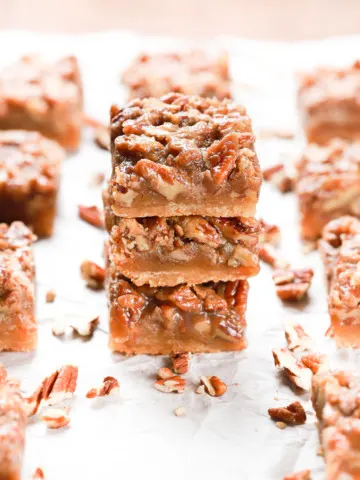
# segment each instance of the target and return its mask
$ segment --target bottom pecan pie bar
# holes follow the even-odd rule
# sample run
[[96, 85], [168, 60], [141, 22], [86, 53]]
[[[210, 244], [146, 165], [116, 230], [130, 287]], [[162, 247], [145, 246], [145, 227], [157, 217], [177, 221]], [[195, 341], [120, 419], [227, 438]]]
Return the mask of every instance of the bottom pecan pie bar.
[[20, 222], [15, 222], [10, 226], [0, 223], [0, 350], [15, 351], [29, 351], [35, 349], [37, 342], [37, 331], [35, 315], [34, 264], [31, 246], [34, 237], [28, 228]]
[[326, 479], [331, 480], [360, 480], [360, 375], [348, 372], [339, 371], [318, 374], [313, 376], [312, 401], [318, 420], [319, 431], [326, 464]]
[[117, 225], [112, 226], [110, 241], [110, 259], [125, 276], [129, 278], [137, 285], [148, 283], [152, 286], [171, 286], [183, 283], [196, 284], [209, 281], [230, 281], [255, 275], [259, 272], [258, 241], [260, 226], [254, 218], [221, 218], [192, 216], [163, 218], [157, 217], [140, 218], [136, 219], [118, 218]]
[[163, 287], [153, 288], [147, 285], [137, 287], [118, 272], [112, 264], [107, 267], [108, 273], [108, 291], [110, 306], [110, 346], [112, 350], [128, 354], [168, 354], [173, 351], [190, 352], [208, 352], [241, 350], [246, 347], [244, 332], [246, 324], [245, 315], [247, 301], [248, 285], [247, 281], [221, 282], [189, 286], [184, 284], [173, 287]]
[[324, 261], [328, 282], [329, 291], [328, 298], [328, 305], [331, 322], [331, 327], [330, 331], [339, 347], [360, 347], [360, 307], [359, 303], [360, 291], [360, 221], [352, 217], [345, 216], [331, 222], [324, 228], [323, 235], [319, 243], [319, 247]]

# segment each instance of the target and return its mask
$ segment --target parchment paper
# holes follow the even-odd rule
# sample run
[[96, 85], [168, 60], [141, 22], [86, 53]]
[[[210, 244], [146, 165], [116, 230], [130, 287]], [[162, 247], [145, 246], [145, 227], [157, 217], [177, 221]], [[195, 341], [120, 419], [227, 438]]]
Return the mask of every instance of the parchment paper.
[[[77, 204], [101, 204], [100, 188], [88, 187], [93, 174], [99, 172], [109, 173], [110, 156], [93, 145], [90, 132], [85, 132], [81, 150], [64, 162], [59, 210], [54, 237], [35, 244], [37, 276], [37, 314], [39, 325], [39, 347], [35, 354], [0, 354], [0, 360], [12, 375], [21, 378], [24, 392], [36, 387], [45, 375], [68, 361], [79, 366], [78, 390], [73, 402], [71, 427], [57, 431], [48, 431], [40, 421], [32, 421], [28, 427], [24, 472], [27, 479], [37, 466], [43, 466], [47, 480], [80, 479], [172, 479], [280, 480], [284, 475], [306, 468], [312, 469], [314, 480], [324, 479], [323, 459], [316, 455], [319, 440], [308, 394], [297, 396], [283, 383], [273, 364], [271, 349], [285, 345], [282, 322], [286, 319], [298, 320], [314, 338], [318, 351], [330, 353], [331, 365], [359, 368], [359, 353], [352, 351], [336, 351], [332, 341], [323, 337], [329, 323], [322, 266], [317, 251], [304, 257], [298, 237], [296, 200], [292, 194], [281, 195], [268, 185], [263, 186], [258, 215], [281, 226], [283, 256], [299, 267], [312, 266], [316, 271], [308, 302], [286, 307], [276, 298], [269, 267], [263, 266], [259, 276], [252, 280], [247, 319], [248, 350], [239, 353], [195, 356], [187, 378], [189, 385], [184, 395], [163, 394], [152, 388], [157, 368], [165, 364], [165, 359], [142, 356], [127, 358], [110, 352], [107, 347], [107, 314], [105, 294], [88, 291], [80, 277], [79, 266], [84, 258], [102, 262], [104, 233], [78, 220]], [[297, 122], [294, 98], [294, 72], [320, 64], [349, 63], [359, 54], [360, 37], [345, 38], [290, 44], [257, 42], [225, 37], [206, 43], [207, 49], [224, 48], [229, 49], [237, 99], [246, 105], [253, 119], [255, 129], [279, 127], [296, 128]], [[106, 122], [110, 103], [124, 101], [124, 93], [119, 82], [120, 73], [135, 54], [142, 50], [183, 48], [188, 45], [170, 38], [143, 38], [125, 31], [77, 36], [45, 36], [22, 32], [1, 32], [0, 37], [1, 46], [0, 65], [5, 65], [24, 53], [39, 52], [52, 58], [64, 53], [75, 53], [79, 58], [85, 84], [86, 112]], [[55, 317], [82, 315], [92, 317], [101, 314], [101, 326], [90, 341], [70, 337], [56, 338], [50, 332]], [[302, 148], [300, 135], [297, 141], [270, 140], [257, 142], [257, 149], [263, 167], [281, 161], [292, 162]], [[305, 425], [281, 430], [268, 418], [268, 407], [286, 405], [298, 397], [306, 408], [308, 419]], [[98, 385], [107, 374], [117, 377], [122, 385], [119, 397], [96, 402], [84, 398], [88, 389]], [[193, 393], [201, 375], [217, 375], [229, 384], [227, 395], [218, 399]], [[54, 287], [57, 295], [55, 303], [45, 304], [45, 292]], [[180, 419], [173, 414], [174, 407], [186, 406], [186, 416]]]

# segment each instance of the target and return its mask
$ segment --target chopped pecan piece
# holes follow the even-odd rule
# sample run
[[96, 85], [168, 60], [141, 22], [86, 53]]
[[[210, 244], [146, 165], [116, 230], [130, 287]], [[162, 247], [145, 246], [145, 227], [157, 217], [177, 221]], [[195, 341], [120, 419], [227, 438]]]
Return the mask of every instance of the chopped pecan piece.
[[110, 136], [109, 127], [104, 125], [100, 125], [95, 129], [94, 134], [94, 140], [97, 145], [102, 149], [106, 150], [110, 150]]
[[87, 286], [92, 289], [97, 290], [104, 288], [105, 274], [105, 270], [94, 262], [88, 260], [84, 260], [81, 265], [81, 273], [82, 277], [86, 282]]
[[309, 335], [308, 335], [300, 324], [294, 324], [288, 321], [285, 325], [285, 335], [288, 346], [289, 351], [299, 352], [311, 350], [312, 346], [312, 341]]
[[[174, 373], [171, 369], [166, 367], [161, 367], [163, 368], [159, 368], [157, 372], [158, 379], [168, 379], [174, 377]], [[179, 372], [174, 372], [177, 373]]]
[[200, 382], [204, 385], [206, 393], [207, 393], [212, 396], [218, 397], [223, 395], [226, 393], [227, 389], [227, 385], [219, 378], [215, 376], [207, 377], [204, 376], [200, 377]]
[[48, 428], [53, 429], [57, 429], [62, 428], [66, 426], [70, 423], [70, 416], [68, 415], [69, 409], [67, 408], [47, 408], [41, 416], [41, 420], [45, 423]]
[[99, 208], [96, 206], [89, 206], [79, 205], [78, 208], [79, 213], [79, 217], [86, 222], [98, 228], [103, 228], [104, 226], [104, 222], [103, 215]]
[[311, 354], [303, 355], [301, 358], [301, 362], [303, 365], [311, 370], [313, 374], [315, 374], [319, 372], [324, 372], [328, 370], [329, 368], [328, 359], [326, 355], [319, 354], [315, 353], [309, 353]]
[[160, 379], [156, 381], [154, 385], [156, 389], [164, 393], [170, 393], [174, 392], [179, 393], [183, 393], [185, 390], [186, 382], [187, 381], [179, 376], [175, 376], [165, 379]]
[[45, 478], [44, 472], [43, 472], [42, 468], [39, 467], [38, 466], [32, 476], [32, 480], [44, 480]]
[[259, 243], [261, 244], [265, 244], [278, 245], [280, 241], [280, 231], [279, 226], [266, 223], [263, 219], [260, 219], [259, 221], [261, 228], [260, 234], [259, 237]]
[[303, 298], [307, 293], [311, 285], [312, 278], [314, 274], [313, 269], [301, 269], [297, 270], [291, 269], [278, 269], [273, 273], [273, 278], [276, 288], [276, 293], [281, 300], [292, 301], [297, 301]]
[[79, 317], [72, 319], [69, 323], [69, 325], [78, 335], [86, 337], [91, 336], [97, 327], [99, 323], [99, 317], [95, 317], [95, 318], [89, 320], [88, 318], [84, 317]]
[[309, 470], [305, 470], [292, 474], [288, 475], [283, 478], [283, 480], [311, 480], [311, 471]]
[[278, 269], [285, 269], [289, 267], [289, 263], [282, 259], [281, 259], [273, 245], [269, 243], [262, 243], [259, 247], [259, 256], [261, 260], [268, 264], [272, 267]]
[[46, 303], [50, 303], [54, 302], [55, 298], [56, 298], [56, 294], [55, 290], [51, 289], [46, 292], [46, 298], [45, 296]]
[[289, 425], [300, 425], [305, 423], [306, 419], [306, 415], [305, 411], [300, 402], [296, 401], [285, 407], [273, 408], [269, 408], [268, 412], [272, 420], [277, 421], [281, 421]]
[[190, 353], [173, 353], [169, 356], [172, 362], [172, 366], [173, 370], [176, 374], [186, 374], [189, 370], [191, 355]]
[[312, 374], [311, 370], [303, 365], [301, 361], [297, 361], [296, 357], [287, 349], [276, 349], [278, 350], [273, 350], [274, 364], [283, 370], [285, 374], [294, 385], [303, 390], [309, 391], [311, 387]]
[[86, 395], [87, 398], [91, 398], [100, 397], [106, 396], [114, 394], [119, 391], [120, 387], [120, 385], [117, 379], [111, 376], [108, 376], [103, 379], [103, 381], [102, 385], [98, 388], [93, 388], [88, 391]]
[[275, 186], [280, 192], [284, 193], [292, 191], [294, 188], [295, 181], [286, 171], [285, 166], [282, 162], [273, 166], [267, 168], [262, 171], [264, 180], [269, 182]]

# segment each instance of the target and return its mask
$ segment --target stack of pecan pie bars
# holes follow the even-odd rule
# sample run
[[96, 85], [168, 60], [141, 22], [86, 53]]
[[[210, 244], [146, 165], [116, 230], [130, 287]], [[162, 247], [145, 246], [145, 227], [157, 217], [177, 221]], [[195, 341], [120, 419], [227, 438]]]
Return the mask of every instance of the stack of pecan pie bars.
[[159, 98], [152, 97], [132, 100], [123, 107], [113, 106], [111, 110], [111, 138], [112, 174], [104, 195], [107, 228], [110, 235], [107, 250], [107, 284], [110, 307], [110, 348], [128, 354], [166, 354], [172, 352], [211, 352], [243, 349], [246, 345], [244, 334], [248, 287], [247, 279], [259, 272], [258, 243], [259, 225], [254, 216], [261, 183], [261, 174], [255, 150], [251, 122], [244, 108], [228, 100], [220, 100], [174, 93], [170, 93]]

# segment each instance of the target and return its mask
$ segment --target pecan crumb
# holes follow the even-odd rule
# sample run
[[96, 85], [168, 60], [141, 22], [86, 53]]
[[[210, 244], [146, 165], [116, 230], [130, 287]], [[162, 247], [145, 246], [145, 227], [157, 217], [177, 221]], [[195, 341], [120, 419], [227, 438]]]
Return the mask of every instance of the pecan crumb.
[[221, 396], [225, 394], [227, 390], [227, 386], [222, 380], [215, 376], [208, 377], [204, 376], [200, 377], [201, 382], [204, 386], [205, 390], [209, 395], [217, 397]]
[[175, 376], [165, 379], [159, 379], [154, 383], [154, 387], [160, 391], [164, 393], [170, 393], [174, 392], [179, 393], [183, 393], [185, 390], [186, 382], [187, 381], [179, 376]]
[[44, 480], [45, 478], [44, 472], [43, 472], [42, 468], [39, 467], [38, 466], [32, 476], [32, 480]]
[[176, 374], [186, 374], [189, 370], [191, 355], [190, 353], [173, 353], [169, 356], [172, 362], [172, 366], [173, 370]]
[[103, 214], [97, 206], [89, 206], [79, 205], [78, 207], [79, 217], [84, 221], [95, 227], [99, 228], [103, 228], [104, 227], [104, 223]]
[[175, 407], [174, 412], [175, 416], [181, 417], [186, 415], [186, 411], [185, 407], [181, 406], [176, 408]]
[[312, 269], [301, 269], [297, 270], [293, 269], [277, 269], [273, 275], [273, 280], [275, 284], [277, 296], [282, 300], [289, 301], [299, 301], [306, 295], [310, 287], [314, 273]]
[[45, 423], [48, 428], [53, 429], [57, 429], [62, 428], [66, 426], [70, 423], [70, 416], [68, 415], [69, 409], [67, 408], [47, 408], [44, 412], [40, 419]]
[[273, 185], [282, 193], [286, 193], [292, 191], [294, 188], [295, 182], [294, 178], [287, 173], [285, 167], [283, 163], [278, 164], [274, 165], [263, 170], [263, 176], [264, 180], [269, 182]]
[[95, 318], [89, 320], [88, 318], [83, 317], [79, 317], [74, 319], [69, 322], [69, 325], [78, 335], [86, 337], [90, 336], [93, 334], [99, 323], [99, 317], [95, 317]]
[[269, 224], [262, 219], [259, 220], [259, 221], [261, 228], [261, 230], [259, 236], [259, 243], [262, 244], [267, 243], [273, 245], [278, 245], [280, 241], [280, 230], [278, 226], [276, 225]]
[[84, 260], [80, 266], [82, 278], [85, 280], [88, 287], [95, 290], [99, 290], [104, 288], [105, 276], [105, 270], [94, 262], [88, 260]]
[[117, 379], [111, 376], [108, 376], [103, 379], [103, 381], [102, 385], [98, 388], [93, 388], [88, 391], [86, 395], [87, 398], [103, 397], [104, 396], [112, 395], [118, 392], [120, 388], [120, 385]]
[[291, 474], [284, 477], [283, 480], [311, 480], [311, 471], [309, 470], [304, 470], [297, 473]]
[[54, 301], [56, 297], [56, 293], [54, 289], [51, 289], [46, 292], [46, 298], [45, 296], [46, 303], [50, 303], [54, 302]]
[[285, 269], [289, 267], [289, 263], [284, 260], [279, 256], [277, 251], [272, 244], [268, 243], [261, 243], [259, 246], [259, 256], [261, 260], [268, 264], [272, 267], [278, 269]]
[[308, 335], [300, 324], [294, 324], [288, 321], [285, 325], [285, 335], [289, 351], [300, 352], [311, 350], [312, 346], [312, 341], [310, 336]]
[[95, 142], [101, 149], [106, 150], [110, 150], [110, 136], [109, 127], [104, 125], [100, 125], [95, 129], [94, 134], [94, 140]]
[[287, 349], [278, 349], [272, 351], [275, 365], [282, 369], [284, 373], [291, 382], [293, 384], [297, 387], [305, 391], [309, 391], [311, 387], [312, 373], [310, 369], [304, 366], [302, 362], [297, 360], [295, 356]]
[[171, 369], [166, 367], [161, 367], [163, 368], [159, 368], [157, 372], [158, 379], [166, 379], [174, 377], [174, 373]]
[[289, 425], [300, 425], [305, 423], [306, 419], [306, 415], [305, 411], [300, 402], [296, 401], [285, 407], [269, 408], [268, 412], [272, 420], [277, 421], [281, 421]]

